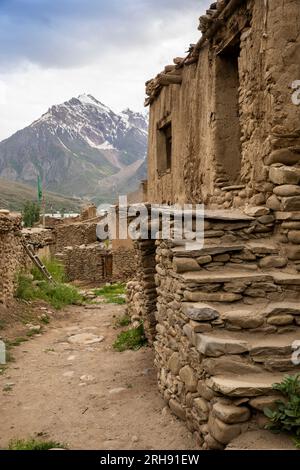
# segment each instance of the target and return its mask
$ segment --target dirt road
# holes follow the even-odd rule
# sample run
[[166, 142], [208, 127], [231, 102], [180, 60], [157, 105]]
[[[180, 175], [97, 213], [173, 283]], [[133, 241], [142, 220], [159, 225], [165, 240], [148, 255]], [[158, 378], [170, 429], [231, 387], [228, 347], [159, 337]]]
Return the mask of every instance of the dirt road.
[[178, 449], [182, 450], [195, 449], [195, 443], [185, 426], [168, 412], [156, 388], [156, 372], [153, 366], [153, 356], [150, 348], [120, 353], [113, 350], [112, 345], [119, 331], [114, 328], [115, 320], [114, 315], [121, 316], [124, 312], [124, 306], [106, 304], [96, 309], [87, 309], [83, 307], [70, 307], [60, 314], [60, 319], [54, 320], [47, 327], [45, 332], [14, 349], [15, 362], [10, 363], [4, 374], [0, 376], [0, 448], [6, 448], [10, 440], [17, 438], [24, 439], [37, 436], [66, 444], [71, 449], [147, 449]]

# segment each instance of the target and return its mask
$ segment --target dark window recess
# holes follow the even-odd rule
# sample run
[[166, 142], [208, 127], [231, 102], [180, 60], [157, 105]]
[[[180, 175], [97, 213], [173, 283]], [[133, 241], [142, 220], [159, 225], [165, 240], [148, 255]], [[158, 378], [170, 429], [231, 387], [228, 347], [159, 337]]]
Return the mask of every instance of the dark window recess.
[[169, 123], [158, 129], [157, 142], [157, 170], [160, 175], [171, 169], [172, 163], [172, 125], [170, 121]]
[[242, 151], [241, 146], [241, 131], [239, 113], [240, 115], [239, 102], [239, 87], [240, 83], [239, 70], [239, 66], [240, 46], [239, 37], [235, 37], [233, 41], [225, 46], [216, 58], [216, 131], [215, 135], [216, 149], [216, 160], [223, 168], [224, 175], [228, 178], [228, 183], [233, 184], [238, 183], [240, 179]]

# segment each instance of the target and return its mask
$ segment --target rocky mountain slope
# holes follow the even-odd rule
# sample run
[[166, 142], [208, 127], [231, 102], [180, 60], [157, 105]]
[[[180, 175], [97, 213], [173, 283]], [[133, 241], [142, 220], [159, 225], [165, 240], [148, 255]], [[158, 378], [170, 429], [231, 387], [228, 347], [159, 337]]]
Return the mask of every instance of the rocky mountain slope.
[[40, 174], [47, 190], [73, 197], [87, 197], [95, 201], [111, 200], [124, 191], [135, 190], [139, 181], [145, 177], [145, 164], [147, 141], [147, 118], [141, 114], [135, 113], [128, 109], [118, 115], [91, 95], [81, 95], [62, 104], [53, 106], [39, 119], [0, 143], [0, 177], [6, 179], [36, 186], [37, 175]]

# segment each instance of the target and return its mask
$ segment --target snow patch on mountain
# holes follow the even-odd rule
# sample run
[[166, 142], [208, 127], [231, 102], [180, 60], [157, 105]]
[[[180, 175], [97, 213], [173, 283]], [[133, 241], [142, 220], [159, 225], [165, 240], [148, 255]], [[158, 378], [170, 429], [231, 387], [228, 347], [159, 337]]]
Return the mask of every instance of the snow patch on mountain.
[[[117, 113], [89, 94], [81, 94], [77, 98], [73, 98], [61, 104], [52, 106], [47, 112], [29, 126], [0, 143], [0, 176], [12, 175], [14, 180], [36, 185], [36, 173], [41, 173], [49, 190], [84, 197], [89, 197], [99, 190], [98, 181], [105, 180], [107, 184], [111, 183], [116, 191], [136, 189], [132, 184], [136, 184], [141, 175], [139, 169], [146, 158], [148, 118], [142, 113], [138, 113], [128, 109]], [[137, 168], [137, 181], [133, 174]], [[126, 183], [130, 175], [130, 182]]]

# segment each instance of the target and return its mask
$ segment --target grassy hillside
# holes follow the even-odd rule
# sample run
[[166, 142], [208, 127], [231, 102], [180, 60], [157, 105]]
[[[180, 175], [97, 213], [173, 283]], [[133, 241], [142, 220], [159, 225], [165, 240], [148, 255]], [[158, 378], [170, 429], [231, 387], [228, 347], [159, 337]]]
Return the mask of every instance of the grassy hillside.
[[[0, 178], [0, 208], [20, 211], [26, 201], [37, 201], [37, 190], [29, 186]], [[58, 194], [50, 192], [45, 192], [47, 211], [50, 211], [52, 205], [54, 211], [64, 209], [67, 211], [79, 211], [80, 207], [80, 201], [69, 197], [62, 196]]]

